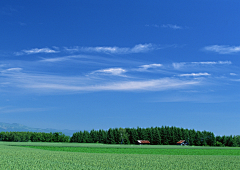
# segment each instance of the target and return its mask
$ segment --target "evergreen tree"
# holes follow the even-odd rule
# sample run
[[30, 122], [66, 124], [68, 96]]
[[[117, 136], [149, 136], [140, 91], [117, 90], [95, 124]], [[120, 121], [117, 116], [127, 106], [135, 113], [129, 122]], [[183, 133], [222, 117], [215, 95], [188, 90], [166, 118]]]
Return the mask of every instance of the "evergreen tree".
[[233, 142], [232, 146], [235, 147], [239, 146], [238, 145], [237, 141], [237, 137], [235, 135], [233, 138]]
[[183, 136], [182, 131], [179, 127], [177, 130], [178, 131], [177, 135], [178, 134], [177, 138], [179, 139], [177, 141], [183, 140]]
[[238, 135], [237, 134], [236, 138], [238, 146], [240, 147], [240, 136]]
[[214, 134], [215, 133], [211, 133], [211, 137], [210, 146], [216, 146], [216, 138]]
[[130, 128], [129, 139], [129, 140], [131, 144], [135, 144], [138, 139], [138, 134], [136, 129], [132, 128], [131, 130]]
[[202, 132], [198, 131], [197, 132], [194, 143], [196, 146], [200, 146], [201, 144], [201, 133]]
[[142, 129], [139, 127], [137, 127], [138, 140], [142, 140], [143, 138], [142, 133]]
[[162, 144], [164, 145], [168, 145], [169, 143], [167, 134], [166, 129], [166, 128], [162, 126], [161, 131], [162, 129], [161, 134]]
[[233, 138], [231, 134], [227, 139], [227, 146], [233, 146]]
[[126, 130], [127, 129], [121, 128], [119, 128], [120, 141], [122, 141], [119, 143], [125, 144], [129, 144], [130, 143], [129, 139], [129, 135]]
[[85, 143], [89, 143], [89, 141], [90, 135], [88, 131], [84, 130], [82, 137], [82, 142]]
[[152, 144], [155, 145], [160, 145], [161, 143], [161, 136], [159, 131], [157, 127], [156, 126], [153, 130], [153, 140]]
[[98, 132], [98, 142], [101, 143], [105, 143], [104, 140], [105, 142], [103, 135], [103, 131], [100, 129]]
[[224, 135], [222, 138], [222, 142], [223, 146], [227, 146], [227, 137]]
[[142, 135], [141, 133], [142, 139], [143, 140], [148, 140], [148, 134], [146, 129], [142, 128], [141, 131]]
[[189, 142], [188, 140], [189, 144], [190, 145], [194, 145], [194, 141], [196, 137], [196, 132], [193, 128], [193, 130], [190, 130], [189, 135]]
[[88, 141], [91, 143], [95, 143], [99, 140], [98, 139], [97, 131], [95, 131], [94, 129], [90, 131], [90, 138], [92, 138]]
[[150, 143], [151, 145], [153, 142], [153, 127], [149, 128], [146, 128], [147, 135], [147, 139]]
[[112, 129], [110, 128], [107, 133], [107, 143], [110, 144], [115, 144], [114, 134]]

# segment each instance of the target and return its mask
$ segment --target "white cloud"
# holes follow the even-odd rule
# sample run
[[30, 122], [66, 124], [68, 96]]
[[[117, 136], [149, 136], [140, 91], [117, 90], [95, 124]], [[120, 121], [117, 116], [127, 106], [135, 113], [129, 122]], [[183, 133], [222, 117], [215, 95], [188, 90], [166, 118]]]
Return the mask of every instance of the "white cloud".
[[218, 64], [232, 64], [232, 62], [230, 61], [219, 61]]
[[107, 46], [99, 47], [80, 47], [66, 48], [65, 46], [65, 50], [69, 52], [80, 52], [78, 51], [89, 52], [105, 53], [120, 54], [137, 53], [139, 53], [146, 52], [151, 50], [158, 49], [155, 45], [149, 44], [138, 44], [131, 48], [125, 47], [105, 47]]
[[159, 28], [159, 25], [155, 24], [149, 25], [147, 24], [144, 26], [149, 27], [154, 27]]
[[162, 64], [149, 64], [147, 65], [142, 65], [141, 64], [140, 69], [136, 69], [139, 71], [145, 71], [151, 68], [155, 68], [162, 67]]
[[13, 54], [17, 55], [30, 54], [45, 53], [56, 53], [60, 52], [49, 48], [39, 48], [41, 49], [37, 48], [33, 48], [35, 49], [25, 50], [20, 51], [22, 52], [16, 52]]
[[182, 88], [187, 86], [196, 85], [200, 83], [197, 81], [181, 81], [183, 80], [165, 78], [165, 79], [148, 80], [142, 81], [128, 81], [116, 82], [112, 82], [105, 84], [101, 84], [86, 86], [75, 86], [68, 84], [45, 84], [41, 83], [37, 84], [36, 83], [27, 85], [26, 88], [40, 89], [44, 89], [48, 90], [49, 89], [56, 90], [77, 91], [134, 91], [138, 90], [151, 91], [159, 91], [171, 89], [175, 89]]
[[60, 57], [50, 58], [41, 58], [43, 59], [39, 61], [41, 62], [58, 62], [70, 60], [76, 58], [88, 58], [88, 56], [82, 55], [71, 55], [69, 56]]
[[11, 68], [3, 70], [0, 72], [18, 72], [22, 70], [22, 68]]
[[164, 24], [160, 26], [164, 28], [178, 29], [183, 29], [183, 27], [177, 25], [169, 24]]
[[240, 79], [232, 79], [232, 81], [240, 82]]
[[187, 77], [191, 76], [195, 77], [202, 76], [210, 76], [210, 74], [208, 73], [192, 73], [190, 74], [182, 74], [178, 75], [181, 77], [185, 77], [183, 76]]
[[130, 50], [131, 53], [136, 53], [145, 52], [151, 50], [153, 50], [155, 47], [151, 44], [138, 44], [140, 45], [136, 45], [131, 49]]
[[176, 30], [179, 29], [186, 29], [189, 28], [185, 26], [181, 26], [174, 24], [162, 24], [164, 25], [153, 24], [149, 25], [149, 24], [144, 25], [147, 27], [150, 27], [161, 28], [159, 27], [164, 28], [168, 28]]
[[221, 65], [228, 64], [232, 64], [232, 62], [230, 61], [208, 61], [206, 62], [188, 62], [172, 63], [172, 64], [174, 68], [175, 69], [179, 69], [183, 67], [191, 66], [202, 65]]
[[39, 61], [41, 62], [58, 62], [65, 61], [70, 59], [70, 57], [66, 56], [68, 57], [63, 57], [49, 58], [41, 58], [43, 59]]
[[238, 74], [234, 73], [230, 73], [231, 76], [236, 76]]
[[179, 69], [187, 64], [185, 62], [181, 62], [179, 63], [172, 63], [172, 64], [174, 68], [175, 69]]
[[126, 70], [121, 68], [107, 68], [109, 69], [104, 69], [95, 71], [91, 74], [98, 73], [102, 73], [116, 75], [121, 75], [126, 72]]
[[[31, 74], [19, 72], [13, 72], [9, 74], [3, 74], [0, 82], [9, 82], [3, 86], [7, 89], [10, 87], [18, 92], [20, 88], [27, 91], [26, 92], [32, 93], [47, 92], [45, 93], [64, 92], [73, 92], [77, 91], [81, 92], [88, 91], [134, 91], [138, 90], [145, 91], [159, 91], [171, 89], [176, 89], [196, 85], [200, 83], [198, 80], [183, 80], [176, 78], [147, 79], [141, 80], [136, 80], [127, 78], [125, 79], [121, 78], [121, 79], [102, 78], [86, 76], [62, 76], [39, 74]], [[125, 71], [123, 69], [106, 69], [102, 71], [105, 73], [120, 75]]]
[[222, 64], [232, 64], [232, 62], [230, 61], [216, 61], [218, 62], [214, 61], [211, 61], [207, 62], [192, 62], [190, 63], [196, 64], [209, 65]]
[[220, 54], [228, 54], [240, 52], [240, 46], [234, 46], [218, 45], [211, 45], [213, 46], [208, 46], [204, 47], [204, 50], [216, 52]]

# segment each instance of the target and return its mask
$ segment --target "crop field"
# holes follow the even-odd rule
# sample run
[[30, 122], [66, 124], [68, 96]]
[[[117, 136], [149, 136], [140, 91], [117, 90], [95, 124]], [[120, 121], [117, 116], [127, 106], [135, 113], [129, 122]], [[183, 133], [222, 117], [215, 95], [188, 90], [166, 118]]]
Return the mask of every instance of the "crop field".
[[113, 145], [95, 144], [49, 143], [19, 142], [0, 142], [0, 169], [240, 169], [240, 148], [216, 147], [187, 147], [175, 146], [129, 145]]

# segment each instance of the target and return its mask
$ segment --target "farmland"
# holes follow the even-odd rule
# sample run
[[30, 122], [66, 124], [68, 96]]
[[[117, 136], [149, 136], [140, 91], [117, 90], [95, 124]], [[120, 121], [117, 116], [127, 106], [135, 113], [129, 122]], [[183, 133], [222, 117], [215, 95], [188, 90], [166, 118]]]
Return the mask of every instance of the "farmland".
[[124, 145], [87, 144], [67, 143], [44, 143], [22, 142], [0, 142], [0, 169], [240, 169], [240, 148], [218, 147], [196, 147], [166, 146]]

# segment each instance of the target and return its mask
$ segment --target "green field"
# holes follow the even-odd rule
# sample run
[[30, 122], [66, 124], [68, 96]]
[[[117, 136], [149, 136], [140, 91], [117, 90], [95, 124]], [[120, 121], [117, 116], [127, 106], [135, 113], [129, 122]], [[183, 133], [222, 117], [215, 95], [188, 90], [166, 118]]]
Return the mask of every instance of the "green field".
[[240, 148], [216, 147], [195, 147], [187, 146], [189, 147], [174, 146], [130, 145], [110, 145], [98, 144], [58, 143], [10, 142], [0, 142], [0, 169], [240, 169]]

